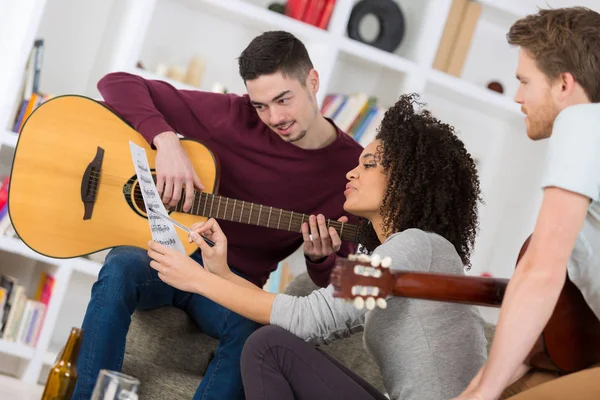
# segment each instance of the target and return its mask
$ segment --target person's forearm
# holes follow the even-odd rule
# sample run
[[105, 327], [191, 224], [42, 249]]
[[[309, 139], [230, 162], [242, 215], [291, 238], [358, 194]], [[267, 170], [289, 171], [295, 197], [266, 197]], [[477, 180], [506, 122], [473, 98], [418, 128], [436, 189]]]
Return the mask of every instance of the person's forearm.
[[355, 253], [356, 249], [356, 244], [351, 242], [347, 242], [343, 241], [339, 250], [320, 260], [312, 260], [309, 256], [305, 255], [305, 259], [307, 268], [308, 275], [315, 284], [320, 287], [327, 287], [330, 282], [330, 275], [336, 263], [337, 257], [347, 258], [349, 254]]
[[507, 288], [489, 357], [479, 383], [479, 388], [487, 398], [495, 398], [501, 394], [505, 387], [511, 383], [512, 377], [518, 374], [519, 367], [528, 355], [550, 317], [552, 313], [564, 283], [564, 275], [555, 278], [541, 272], [535, 273], [525, 265], [518, 267]]
[[152, 144], [159, 150], [161, 149], [162, 145], [166, 143], [168, 144], [169, 141], [173, 142], [177, 141], [178, 145], [179, 143], [179, 138], [175, 132], [171, 131], [166, 131], [161, 133], [160, 133], [153, 138]]
[[249, 281], [230, 271], [229, 272], [223, 275], [221, 275], [221, 277], [237, 285], [248, 288], [254, 291], [259, 292], [264, 292], [264, 291], [253, 283]]
[[464, 391], [464, 393], [468, 393], [476, 389], [481, 381], [481, 377], [483, 373], [485, 366], [484, 364], [479, 370], [476, 375], [471, 381], [467, 387]]
[[[160, 102], [154, 100], [154, 95], [149, 86], [149, 82], [138, 76], [123, 72], [116, 72], [105, 75], [98, 83], [97, 88], [108, 106], [116, 112], [146, 138], [148, 143], [152, 143], [155, 136], [160, 133], [175, 130], [168, 121], [167, 115], [170, 111], [156, 105]], [[174, 102], [175, 95], [165, 90], [161, 95], [168, 101]], [[176, 121], [170, 114], [171, 120]]]
[[[471, 381], [467, 387], [463, 392], [464, 394], [475, 393], [479, 387], [480, 381], [481, 383], [481, 378], [485, 369], [485, 363], [479, 370], [476, 375]], [[525, 364], [521, 364], [517, 369], [510, 379], [506, 386], [510, 386], [511, 385], [522, 377], [530, 370], [530, 366]]]
[[213, 274], [207, 274], [202, 283], [198, 285], [196, 292], [229, 309], [236, 313], [261, 324], [265, 325], [270, 323], [271, 310], [276, 294], [266, 292], [251, 284], [253, 287], [236, 283]]
[[333, 253], [320, 262], [315, 262], [311, 261], [308, 257], [305, 257], [308, 275], [315, 284], [320, 287], [324, 287], [328, 286], [331, 272], [334, 266], [337, 255]]

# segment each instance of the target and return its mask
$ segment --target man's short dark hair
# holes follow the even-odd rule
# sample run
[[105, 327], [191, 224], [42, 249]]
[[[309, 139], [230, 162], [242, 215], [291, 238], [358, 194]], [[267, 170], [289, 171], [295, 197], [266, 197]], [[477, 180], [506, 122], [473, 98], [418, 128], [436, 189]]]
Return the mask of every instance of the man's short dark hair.
[[239, 71], [240, 75], [244, 81], [256, 79], [264, 75], [269, 75], [280, 72], [286, 77], [292, 77], [298, 79], [301, 84], [305, 84], [306, 79], [313, 66], [307, 50], [303, 43], [293, 35], [284, 31], [270, 31], [264, 33], [253, 39], [250, 43], [243, 51], [238, 59]]

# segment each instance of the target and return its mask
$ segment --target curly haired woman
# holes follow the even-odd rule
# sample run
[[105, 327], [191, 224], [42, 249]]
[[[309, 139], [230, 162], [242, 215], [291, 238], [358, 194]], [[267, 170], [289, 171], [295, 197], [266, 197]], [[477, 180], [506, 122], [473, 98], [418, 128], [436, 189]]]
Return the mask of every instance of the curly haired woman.
[[[416, 400], [446, 400], [461, 393], [485, 361], [487, 352], [482, 320], [475, 306], [390, 296], [384, 309], [358, 309], [352, 304], [333, 297], [332, 285], [304, 297], [267, 293], [245, 282], [229, 271], [226, 258], [227, 241], [215, 220], [194, 226], [190, 238], [202, 249], [204, 269], [182, 254], [153, 242], [148, 252], [160, 279], [180, 289], [198, 293], [242, 315], [268, 326], [260, 328], [246, 342], [242, 358], [242, 374], [246, 396], [250, 399], [380, 399], [387, 398], [354, 373], [315, 347], [363, 330], [365, 347], [379, 366], [386, 390], [391, 399]], [[480, 189], [475, 164], [451, 126], [438, 121], [427, 110], [416, 111], [416, 96], [405, 95], [386, 112], [376, 139], [363, 150], [357, 167], [348, 173], [345, 210], [361, 218], [360, 229], [365, 246], [381, 257], [392, 257], [391, 270], [407, 270], [461, 275], [470, 265], [469, 257], [475, 240]], [[212, 248], [199, 239], [198, 232], [217, 242]]]

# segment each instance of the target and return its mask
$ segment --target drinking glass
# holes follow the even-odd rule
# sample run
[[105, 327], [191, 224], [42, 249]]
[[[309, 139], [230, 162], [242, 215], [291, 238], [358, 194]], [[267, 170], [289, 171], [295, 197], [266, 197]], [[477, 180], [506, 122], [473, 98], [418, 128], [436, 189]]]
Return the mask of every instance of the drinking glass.
[[99, 374], [94, 389], [91, 400], [137, 400], [138, 398], [137, 392], [140, 384], [139, 380], [133, 377], [114, 371], [102, 369]]

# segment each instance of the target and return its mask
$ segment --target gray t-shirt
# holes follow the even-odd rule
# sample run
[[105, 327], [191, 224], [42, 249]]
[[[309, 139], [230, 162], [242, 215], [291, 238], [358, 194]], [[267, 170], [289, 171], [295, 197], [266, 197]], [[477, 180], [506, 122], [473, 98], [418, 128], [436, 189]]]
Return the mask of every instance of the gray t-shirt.
[[554, 122], [553, 131], [549, 141], [548, 167], [541, 187], [557, 187], [586, 196], [590, 199], [590, 204], [584, 225], [578, 236], [568, 264], [568, 276], [581, 292], [584, 298], [596, 316], [600, 319], [600, 103], [572, 105], [561, 111]]
[[[332, 296], [333, 289], [332, 285], [315, 291], [306, 297], [296, 297], [278, 293], [273, 304], [270, 322], [287, 330], [307, 341], [319, 345], [349, 336], [355, 332], [364, 331], [363, 339], [365, 347], [380, 369], [386, 390], [391, 399], [414, 400], [446, 400], [458, 395], [463, 391], [485, 362], [487, 355], [483, 321], [476, 306], [389, 296], [386, 309], [358, 310], [351, 304]], [[451, 243], [439, 235], [415, 229], [410, 229], [391, 236], [373, 252], [383, 257], [390, 256], [392, 260], [391, 270], [415, 271], [464, 275], [462, 262]]]

